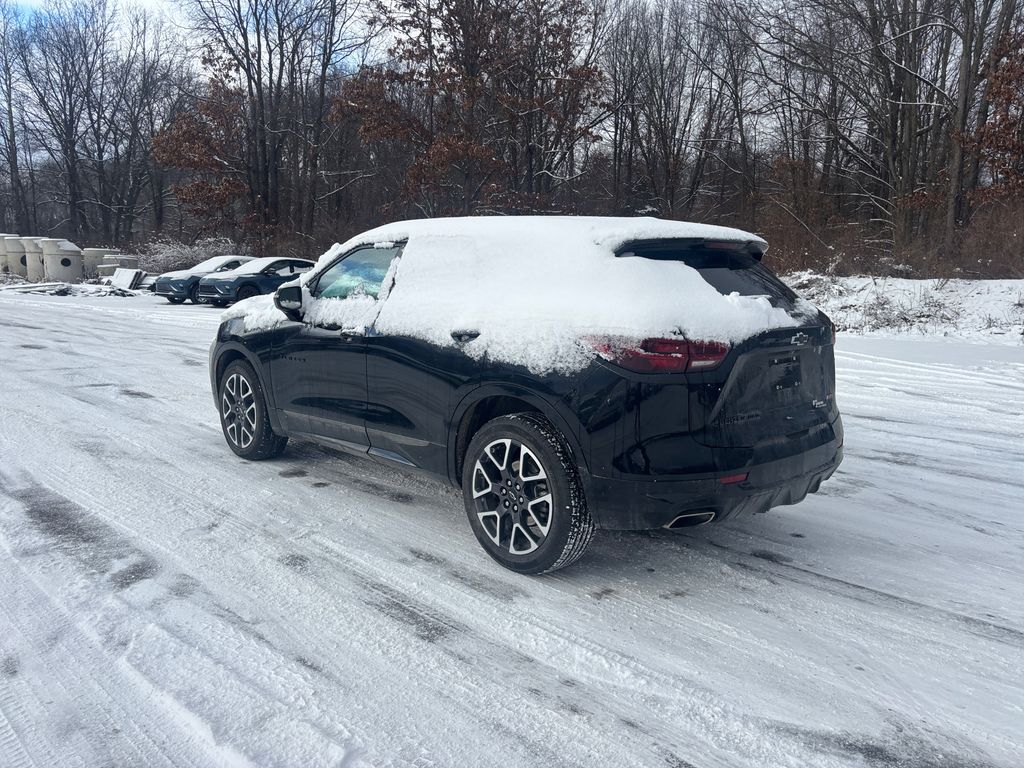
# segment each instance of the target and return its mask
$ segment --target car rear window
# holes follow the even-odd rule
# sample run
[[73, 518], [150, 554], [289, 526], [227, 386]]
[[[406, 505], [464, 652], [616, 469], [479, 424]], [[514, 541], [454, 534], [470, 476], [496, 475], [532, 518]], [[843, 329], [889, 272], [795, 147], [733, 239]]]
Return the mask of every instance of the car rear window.
[[697, 270], [705, 280], [723, 295], [735, 293], [745, 296], [767, 296], [773, 305], [792, 310], [798, 296], [770, 270], [762, 264], [753, 246], [743, 243], [678, 240], [634, 241], [620, 249], [616, 255], [620, 257], [635, 257], [666, 261], [679, 261]]

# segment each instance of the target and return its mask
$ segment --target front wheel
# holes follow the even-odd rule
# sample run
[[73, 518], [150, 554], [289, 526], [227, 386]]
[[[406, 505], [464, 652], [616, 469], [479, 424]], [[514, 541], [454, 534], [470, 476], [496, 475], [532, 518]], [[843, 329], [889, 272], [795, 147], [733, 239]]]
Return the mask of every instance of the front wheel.
[[204, 299], [201, 298], [199, 292], [199, 287], [198, 283], [190, 288], [188, 292], [188, 297], [192, 304], [196, 305], [204, 303]]
[[222, 375], [219, 390], [219, 406], [222, 429], [229, 446], [238, 456], [251, 460], [262, 460], [276, 457], [282, 453], [289, 439], [273, 432], [268, 418], [266, 401], [261, 385], [252, 368], [248, 363], [239, 360], [229, 364]]
[[462, 488], [468, 517], [476, 537], [487, 553], [501, 565], [519, 573], [533, 575], [553, 571], [572, 564], [583, 555], [595, 531], [578, 473], [563, 436], [542, 416], [530, 412], [496, 418], [484, 425], [473, 438], [468, 448], [463, 469]]
[[178, 297], [167, 297], [167, 301], [172, 304], [181, 304], [184, 302], [184, 298]]
[[252, 286], [244, 286], [237, 291], [237, 300], [242, 301], [257, 296], [259, 293], [258, 289]]

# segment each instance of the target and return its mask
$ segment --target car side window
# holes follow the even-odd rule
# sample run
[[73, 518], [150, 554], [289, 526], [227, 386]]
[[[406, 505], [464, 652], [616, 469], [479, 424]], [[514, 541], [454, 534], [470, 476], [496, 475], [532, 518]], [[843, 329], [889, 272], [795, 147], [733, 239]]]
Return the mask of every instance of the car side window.
[[241, 262], [237, 260], [233, 260], [225, 263], [216, 269], [215, 271], [218, 272], [230, 271], [240, 266]]
[[400, 247], [388, 247], [384, 248], [366, 247], [353, 252], [323, 272], [317, 281], [312, 293], [313, 297], [328, 299], [343, 299], [363, 295], [378, 298], [385, 278], [392, 262], [400, 251]]
[[290, 262], [286, 261], [278, 261], [270, 264], [265, 270], [268, 274], [272, 274], [280, 276], [287, 276], [293, 274], [292, 270], [290, 268]]
[[312, 269], [314, 265], [305, 262], [297, 261], [291, 264], [293, 274], [302, 274]]

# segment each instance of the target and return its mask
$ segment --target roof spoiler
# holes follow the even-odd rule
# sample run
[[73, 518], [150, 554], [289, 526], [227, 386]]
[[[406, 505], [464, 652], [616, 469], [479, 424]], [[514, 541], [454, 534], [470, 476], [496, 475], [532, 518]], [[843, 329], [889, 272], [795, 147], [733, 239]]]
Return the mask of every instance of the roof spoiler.
[[759, 262], [767, 250], [767, 244], [761, 240], [732, 240], [708, 238], [665, 238], [663, 239], [637, 240], [627, 242], [615, 250], [615, 256], [631, 255], [652, 258], [659, 258], [656, 254], [660, 252], [685, 250], [702, 248], [710, 250], [730, 251], [747, 254]]

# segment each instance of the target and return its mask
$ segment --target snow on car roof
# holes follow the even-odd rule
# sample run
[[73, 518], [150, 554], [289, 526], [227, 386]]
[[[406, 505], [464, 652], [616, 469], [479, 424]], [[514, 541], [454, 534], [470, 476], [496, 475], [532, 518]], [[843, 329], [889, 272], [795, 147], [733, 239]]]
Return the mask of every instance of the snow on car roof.
[[314, 265], [314, 262], [304, 259], [281, 256], [255, 258], [241, 265], [227, 274], [254, 274], [274, 263], [282, 261], [297, 262], [303, 262], [310, 265]]
[[631, 240], [679, 238], [695, 238], [756, 243], [765, 248], [768, 243], [758, 236], [740, 229], [690, 222], [672, 221], [647, 217], [545, 216], [476, 216], [411, 220], [392, 223], [365, 232], [330, 250], [321, 260], [329, 254], [343, 251], [360, 244], [396, 241], [422, 236], [439, 237], [467, 236], [485, 241], [494, 240], [535, 243], [548, 250], [559, 243], [584, 242], [613, 250]]
[[221, 265], [232, 260], [240, 260], [243, 262], [251, 261], [252, 257], [228, 254], [227, 255], [211, 257], [200, 262], [187, 269], [166, 274], [206, 274], [215, 270]]
[[[379, 301], [320, 299], [305, 296], [317, 318], [353, 328], [371, 324], [381, 333], [422, 338], [444, 348], [456, 345], [452, 331], [480, 331], [477, 339], [459, 346], [468, 354], [524, 365], [534, 372], [579, 370], [593, 359], [594, 349], [582, 341], [588, 336], [616, 336], [635, 339], [683, 335], [690, 339], [738, 342], [761, 331], [805, 322], [759, 296], [722, 295], [694, 269], [681, 262], [615, 256], [617, 248], [634, 240], [686, 238], [751, 242], [766, 247], [764, 239], [738, 229], [649, 218], [523, 216], [447, 218], [399, 222], [372, 229], [328, 250], [302, 282], [306, 285], [341, 254], [359, 245], [383, 246], [407, 240], [403, 253], [385, 281]], [[264, 301], [246, 321], [246, 328], [278, 320]], [[243, 302], [228, 317], [247, 313]]]

